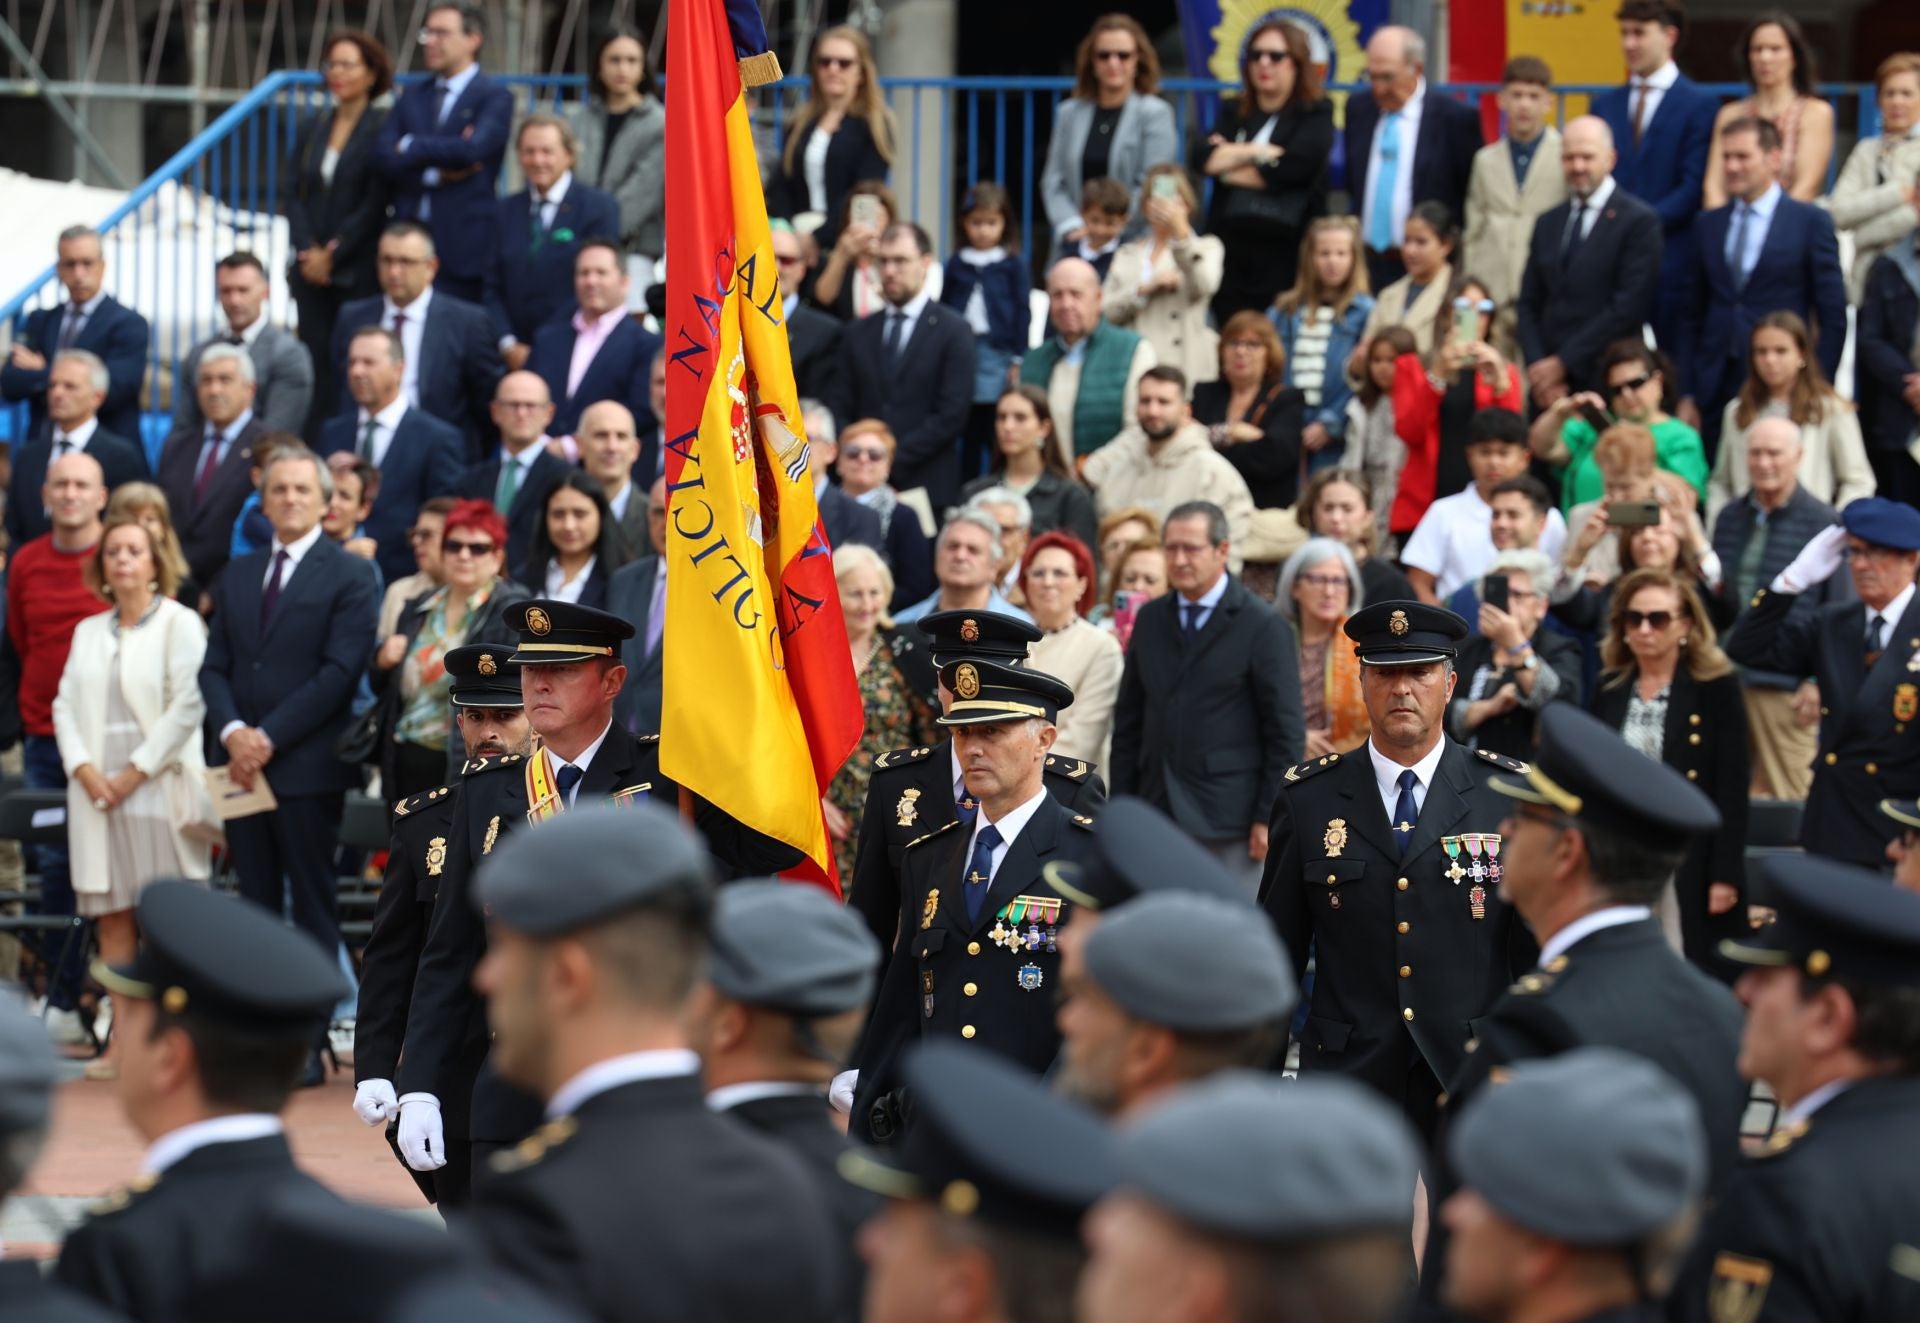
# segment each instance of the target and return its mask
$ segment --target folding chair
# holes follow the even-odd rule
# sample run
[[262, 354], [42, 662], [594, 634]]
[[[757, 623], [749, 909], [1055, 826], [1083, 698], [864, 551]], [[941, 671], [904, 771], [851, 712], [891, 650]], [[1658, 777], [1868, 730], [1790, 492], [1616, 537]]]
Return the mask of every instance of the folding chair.
[[[0, 839], [13, 839], [25, 845], [65, 845], [67, 841], [66, 790], [31, 790], [17, 786], [0, 795]], [[0, 916], [0, 932], [13, 933], [50, 976], [63, 965], [76, 942], [80, 943], [83, 958], [91, 946], [92, 929], [85, 917], [24, 914]], [[39, 889], [31, 886], [27, 891], [0, 894], [0, 900], [38, 903]], [[95, 1051], [104, 1050], [91, 1022], [83, 1018], [84, 1027]]]

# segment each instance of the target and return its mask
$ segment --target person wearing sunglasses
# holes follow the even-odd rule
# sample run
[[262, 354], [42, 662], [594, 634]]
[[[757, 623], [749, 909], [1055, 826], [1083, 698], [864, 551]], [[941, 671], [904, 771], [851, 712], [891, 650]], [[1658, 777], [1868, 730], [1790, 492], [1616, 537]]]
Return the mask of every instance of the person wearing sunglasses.
[[1073, 93], [1057, 106], [1039, 189], [1057, 252], [1068, 251], [1084, 236], [1086, 225], [1081, 209], [1085, 182], [1109, 176], [1126, 185], [1135, 219], [1129, 238], [1145, 226], [1140, 214], [1143, 181], [1149, 167], [1181, 159], [1173, 107], [1158, 95], [1161, 72], [1152, 41], [1139, 21], [1126, 13], [1108, 13], [1097, 19], [1077, 50]]
[[887, 180], [895, 150], [896, 124], [881, 89], [871, 45], [860, 29], [842, 25], [828, 28], [814, 40], [808, 93], [792, 115], [778, 170], [770, 182], [767, 197], [769, 214], [789, 219], [807, 212], [825, 217], [815, 235], [823, 252], [833, 247], [845, 222], [845, 200], [856, 183]]
[[1669, 377], [1666, 361], [1637, 335], [1610, 343], [1598, 362], [1598, 388], [1566, 395], [1536, 415], [1528, 436], [1533, 455], [1559, 471], [1562, 506], [1573, 528], [1582, 527], [1575, 508], [1601, 498], [1607, 485], [1595, 452], [1600, 434], [1615, 423], [1632, 423], [1648, 429], [1653, 435], [1656, 467], [1686, 479], [1704, 499], [1710, 465], [1698, 430], [1665, 411]]

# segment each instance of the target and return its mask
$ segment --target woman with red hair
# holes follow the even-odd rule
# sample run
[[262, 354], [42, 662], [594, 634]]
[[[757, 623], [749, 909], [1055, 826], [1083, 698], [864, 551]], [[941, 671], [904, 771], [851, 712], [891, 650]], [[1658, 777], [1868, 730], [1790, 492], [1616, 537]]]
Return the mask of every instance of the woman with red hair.
[[442, 584], [414, 599], [402, 610], [396, 632], [382, 643], [370, 668], [370, 680], [383, 705], [379, 748], [383, 791], [390, 803], [447, 783], [466, 755], [453, 719], [444, 660], [446, 652], [469, 643], [513, 644], [517, 635], [501, 619], [507, 606], [528, 599], [530, 592], [503, 576], [508, 532], [505, 520], [487, 501], [463, 499], [448, 512], [441, 534]]
[[1054, 531], [1035, 536], [1022, 557], [1019, 579], [1029, 613], [1045, 636], [1030, 649], [1030, 665], [1061, 680], [1072, 688], [1075, 702], [1058, 714], [1054, 754], [1098, 763], [1104, 761], [1111, 728], [1113, 711], [1124, 665], [1121, 647], [1113, 635], [1089, 623], [1085, 616], [1094, 606], [1096, 575], [1093, 555], [1084, 542], [1069, 533]]

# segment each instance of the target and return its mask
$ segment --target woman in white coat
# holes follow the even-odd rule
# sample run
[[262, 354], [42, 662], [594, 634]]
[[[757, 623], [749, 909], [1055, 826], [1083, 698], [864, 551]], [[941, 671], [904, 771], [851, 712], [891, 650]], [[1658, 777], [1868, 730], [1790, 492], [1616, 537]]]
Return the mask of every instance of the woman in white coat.
[[85, 573], [88, 583], [112, 603], [111, 609], [78, 623], [53, 708], [56, 739], [69, 782], [67, 823], [72, 878], [79, 914], [97, 919], [100, 956], [110, 964], [131, 962], [138, 946], [133, 909], [143, 885], [158, 878], [208, 878], [211, 807], [205, 788], [201, 731], [206, 709], [197, 681], [208, 637], [199, 616], [174, 600], [174, 572], [141, 522], [123, 519], [109, 522]]
[[1218, 336], [1208, 324], [1208, 306], [1221, 283], [1225, 251], [1220, 238], [1195, 233], [1192, 222], [1199, 200], [1182, 166], [1164, 163], [1147, 170], [1144, 212], [1150, 227], [1147, 235], [1123, 244], [1114, 254], [1103, 288], [1103, 311], [1108, 320], [1134, 330], [1153, 347], [1159, 365], [1180, 367], [1191, 385], [1214, 380], [1219, 374]]

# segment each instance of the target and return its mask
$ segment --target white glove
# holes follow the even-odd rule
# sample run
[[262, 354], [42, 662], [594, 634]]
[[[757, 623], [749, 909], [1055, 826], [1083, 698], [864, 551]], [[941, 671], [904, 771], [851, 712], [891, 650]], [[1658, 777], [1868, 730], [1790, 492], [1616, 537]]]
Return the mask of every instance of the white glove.
[[369, 1127], [377, 1126], [392, 1118], [398, 1110], [398, 1104], [392, 1083], [384, 1079], [370, 1079], [358, 1084], [353, 1102], [353, 1109], [361, 1121]]
[[831, 1082], [828, 1093], [828, 1099], [831, 1107], [842, 1114], [850, 1114], [859, 1075], [858, 1070], [847, 1070], [836, 1075]]
[[1771, 586], [1772, 591], [1785, 594], [1799, 594], [1825, 581], [1840, 568], [1845, 547], [1846, 529], [1834, 524], [1809, 540], [1792, 562], [1776, 577]]
[[426, 1093], [411, 1093], [397, 1100], [400, 1106], [397, 1141], [402, 1157], [411, 1169], [423, 1172], [435, 1170], [446, 1165], [442, 1116], [438, 1098]]

